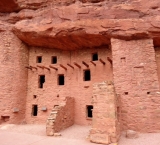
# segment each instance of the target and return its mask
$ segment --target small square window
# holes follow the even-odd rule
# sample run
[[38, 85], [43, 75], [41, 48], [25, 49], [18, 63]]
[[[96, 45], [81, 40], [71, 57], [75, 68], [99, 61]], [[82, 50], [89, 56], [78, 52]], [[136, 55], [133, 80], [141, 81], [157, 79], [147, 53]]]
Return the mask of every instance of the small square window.
[[64, 75], [58, 75], [58, 85], [64, 85]]
[[93, 110], [93, 106], [91, 105], [87, 105], [86, 107], [86, 111], [87, 115], [86, 113], [87, 117], [88, 118], [92, 118], [93, 116], [92, 112]]
[[42, 56], [37, 56], [37, 58], [36, 62], [38, 63], [42, 63]]
[[122, 57], [121, 60], [121, 62], [126, 62], [126, 57]]
[[52, 56], [51, 59], [51, 64], [56, 64], [57, 62], [57, 56]]
[[84, 70], [84, 81], [90, 81], [91, 79], [90, 70]]
[[37, 95], [33, 95], [33, 98], [36, 99], [37, 97]]
[[38, 112], [38, 105], [32, 105], [32, 116], [37, 116]]
[[92, 61], [98, 61], [98, 53], [93, 53], [92, 56]]

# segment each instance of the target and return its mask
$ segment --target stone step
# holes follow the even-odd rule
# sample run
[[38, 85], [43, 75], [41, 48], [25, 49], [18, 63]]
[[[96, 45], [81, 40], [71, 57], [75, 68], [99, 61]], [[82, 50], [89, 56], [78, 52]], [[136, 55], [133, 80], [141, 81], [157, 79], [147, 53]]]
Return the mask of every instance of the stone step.
[[50, 118], [49, 116], [48, 120], [54, 120], [55, 122], [55, 118]]
[[57, 114], [59, 112], [57, 111], [52, 111], [51, 114]]

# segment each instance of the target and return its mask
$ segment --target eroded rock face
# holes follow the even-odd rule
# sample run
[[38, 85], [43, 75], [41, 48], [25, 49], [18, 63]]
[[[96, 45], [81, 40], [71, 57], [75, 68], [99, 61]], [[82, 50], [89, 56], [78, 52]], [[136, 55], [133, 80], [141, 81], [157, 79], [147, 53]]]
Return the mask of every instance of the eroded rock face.
[[17, 11], [18, 9], [18, 2], [17, 4], [16, 0], [1, 0], [0, 3], [0, 12], [8, 12]]
[[[117, 20], [113, 19], [105, 20], [80, 20], [70, 23], [72, 22], [53, 23], [44, 24], [42, 20], [42, 23], [35, 22], [33, 25], [32, 20], [26, 20], [16, 23], [13, 29], [14, 33], [22, 40], [29, 44], [36, 46], [41, 46], [50, 47], [69, 50], [70, 49], [77, 49], [81, 47], [92, 47], [96, 46], [105, 45], [109, 43], [109, 38], [116, 38], [128, 40], [135, 39], [150, 38], [148, 37], [154, 38], [152, 39], [157, 38], [160, 33], [160, 29], [158, 27], [158, 20], [157, 22], [153, 22], [154, 19], [156, 19], [160, 18], [160, 17], [153, 17], [153, 18], [146, 20], [140, 19], [124, 20], [126, 19]], [[47, 44], [51, 41], [55, 43], [53, 43]]]
[[104, 1], [98, 0], [84, 0], [80, 1], [70, 0], [57, 1], [47, 0], [45, 2], [42, 0], [38, 0], [34, 2], [30, 0], [29, 1], [19, 0], [16, 1], [12, 0], [0, 1], [0, 12], [11, 12], [9, 13], [1, 13], [0, 24], [0, 30], [6, 29], [6, 22], [16, 35], [23, 41], [29, 45], [70, 50], [89, 47], [98, 47], [110, 43], [109, 38], [116, 38], [128, 40], [132, 39], [136, 39], [153, 38], [156, 47], [160, 45], [159, 39], [160, 40], [159, 36], [160, 26], [159, 28], [160, 18], [158, 16], [160, 9], [160, 2], [157, 0], [152, 1], [142, 0], [133, 0], [135, 1], [127, 0], [109, 0]]
[[40, 8], [45, 7], [49, 5], [67, 5], [75, 2], [75, 0], [61, 0], [63, 1], [59, 0], [54, 1], [52, 0], [33, 0], [35, 1], [31, 0], [1, 0], [0, 3], [0, 12], [17, 12], [23, 9], [31, 9], [35, 10]]

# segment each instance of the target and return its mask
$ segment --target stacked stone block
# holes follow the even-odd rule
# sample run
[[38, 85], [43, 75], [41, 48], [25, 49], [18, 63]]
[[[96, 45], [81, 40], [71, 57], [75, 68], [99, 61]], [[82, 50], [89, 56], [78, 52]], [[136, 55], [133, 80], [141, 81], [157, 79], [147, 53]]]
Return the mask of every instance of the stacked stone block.
[[5, 32], [0, 32], [0, 81], [1, 79], [0, 88], [1, 88], [0, 95], [0, 123], [22, 123], [25, 118], [26, 104], [27, 88], [28, 70], [24, 67], [28, 66], [28, 49], [12, 32], [8, 31], [3, 31]]
[[46, 129], [46, 134], [49, 136], [53, 136], [55, 132], [56, 133], [59, 132], [59, 131], [67, 128], [68, 127], [73, 125], [74, 123], [74, 98], [68, 97], [66, 97], [64, 101], [59, 104], [60, 105], [54, 106], [54, 107], [51, 112], [50, 115], [47, 120]]
[[92, 100], [93, 106], [93, 113], [92, 128], [90, 131], [90, 141], [93, 142], [97, 143], [108, 144], [117, 142], [119, 135], [119, 128], [117, 118], [116, 96], [115, 93], [113, 83], [108, 81], [108, 82], [97, 83], [93, 85], [93, 96]]
[[160, 128], [160, 120], [159, 113], [158, 109], [160, 105], [159, 92], [159, 85], [157, 72], [157, 68], [155, 56], [155, 52], [152, 39], [134, 40], [129, 41], [114, 39], [111, 40], [112, 45], [113, 63], [113, 68], [114, 82], [116, 93], [120, 96], [121, 100], [121, 104], [120, 108], [121, 112], [121, 122], [123, 131], [128, 129], [142, 132], [157, 132]]
[[57, 115], [57, 114], [59, 110], [60, 106], [55, 106], [52, 110], [48, 119], [47, 120], [46, 130], [46, 134], [49, 136], [53, 136], [55, 132], [55, 122]]

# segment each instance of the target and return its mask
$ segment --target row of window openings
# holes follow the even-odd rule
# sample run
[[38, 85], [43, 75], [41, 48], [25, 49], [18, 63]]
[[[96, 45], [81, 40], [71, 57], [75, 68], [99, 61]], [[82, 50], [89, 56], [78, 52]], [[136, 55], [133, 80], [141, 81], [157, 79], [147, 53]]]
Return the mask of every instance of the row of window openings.
[[[90, 81], [91, 79], [90, 70], [84, 70], [84, 81]], [[65, 83], [65, 78], [63, 74], [62, 75], [58, 75], [58, 85], [64, 85]], [[39, 78], [39, 88], [43, 88], [43, 84], [45, 83], [45, 75], [40, 75]]]
[[[92, 61], [97, 61], [98, 59], [98, 53], [93, 53], [92, 56]], [[56, 64], [57, 62], [57, 56], [52, 56], [51, 59], [51, 64]], [[42, 56], [37, 56], [37, 58], [36, 62], [38, 63], [42, 63]]]
[[[51, 64], [56, 64], [57, 62], [57, 56], [52, 56], [51, 59]], [[42, 63], [42, 56], [37, 56], [37, 58], [36, 62], [38, 63]]]
[[[129, 93], [128, 92], [124, 92], [125, 95], [129, 95]], [[147, 92], [147, 95], [151, 94], [149, 93], [151, 92]]]
[[[91, 105], [87, 105], [86, 108], [86, 112], [87, 118], [92, 118], [93, 117], [92, 113], [93, 109], [93, 106]], [[32, 108], [32, 116], [37, 116], [38, 114], [38, 105], [33, 105]]]
[[[37, 97], [37, 95], [33, 95], [33, 98], [36, 99]], [[124, 92], [125, 95], [128, 95], [128, 92]], [[151, 92], [147, 92], [148, 96], [150, 93]]]

